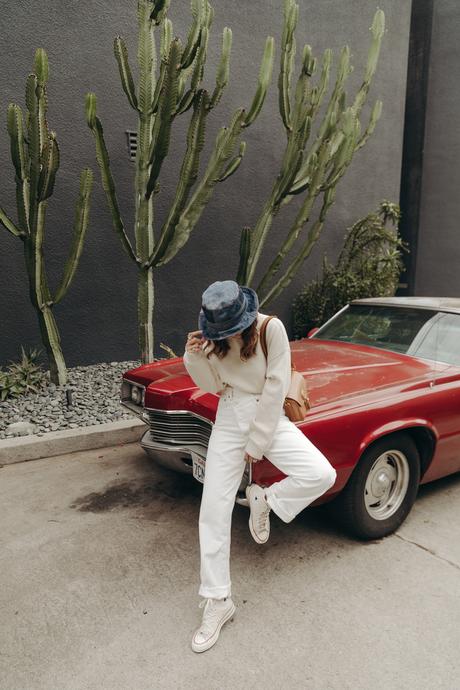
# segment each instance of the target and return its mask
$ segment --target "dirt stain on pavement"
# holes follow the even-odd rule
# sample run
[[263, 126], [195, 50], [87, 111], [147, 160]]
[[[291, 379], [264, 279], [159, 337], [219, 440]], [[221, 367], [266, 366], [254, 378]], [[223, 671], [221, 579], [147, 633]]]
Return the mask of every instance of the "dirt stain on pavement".
[[152, 507], [160, 502], [165, 503], [172, 503], [178, 499], [185, 500], [190, 499], [194, 501], [200, 496], [201, 488], [193, 477], [184, 476], [171, 479], [152, 480], [148, 479], [137, 481], [114, 482], [109, 484], [100, 492], [92, 492], [76, 499], [69, 507], [82, 511], [93, 512], [102, 512], [117, 509], [136, 507]]

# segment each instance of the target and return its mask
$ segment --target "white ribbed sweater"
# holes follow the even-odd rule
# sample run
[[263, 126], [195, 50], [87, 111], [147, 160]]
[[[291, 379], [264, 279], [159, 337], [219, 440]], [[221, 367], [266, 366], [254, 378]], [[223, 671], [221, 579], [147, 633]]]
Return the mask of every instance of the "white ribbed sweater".
[[[244, 450], [251, 456], [260, 459], [271, 443], [291, 380], [291, 354], [288, 336], [283, 322], [277, 317], [270, 320], [266, 329], [266, 339], [268, 354], [267, 361], [258, 342], [256, 349], [256, 353], [246, 361], [242, 361], [239, 356], [242, 341], [238, 339], [229, 339], [230, 349], [226, 356], [221, 359], [212, 353], [213, 342], [204, 350], [193, 352], [185, 351], [183, 355], [184, 366], [197, 386], [207, 392], [218, 394], [228, 385], [260, 396], [255, 417], [251, 422], [248, 441]], [[267, 315], [259, 312], [256, 321], [257, 331]], [[209, 360], [205, 355], [211, 350]]]

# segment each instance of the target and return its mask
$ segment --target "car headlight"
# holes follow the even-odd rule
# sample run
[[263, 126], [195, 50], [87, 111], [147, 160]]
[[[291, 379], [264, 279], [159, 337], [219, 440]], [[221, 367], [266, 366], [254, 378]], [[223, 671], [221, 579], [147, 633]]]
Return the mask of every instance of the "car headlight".
[[139, 405], [141, 404], [142, 400], [142, 389], [138, 387], [133, 385], [132, 387], [131, 385], [131, 399], [134, 404]]

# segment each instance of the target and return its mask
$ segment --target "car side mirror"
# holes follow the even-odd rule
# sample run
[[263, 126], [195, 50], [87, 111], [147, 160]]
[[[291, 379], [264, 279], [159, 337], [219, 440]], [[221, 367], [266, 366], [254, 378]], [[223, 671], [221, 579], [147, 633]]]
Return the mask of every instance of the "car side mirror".
[[307, 338], [309, 338], [313, 336], [319, 329], [319, 327], [313, 327], [307, 334]]

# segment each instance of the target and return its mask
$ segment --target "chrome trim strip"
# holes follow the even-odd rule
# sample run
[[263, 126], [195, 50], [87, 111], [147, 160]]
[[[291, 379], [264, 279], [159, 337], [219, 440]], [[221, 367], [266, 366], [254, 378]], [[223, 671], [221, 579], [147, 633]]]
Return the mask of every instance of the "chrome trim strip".
[[166, 410], [158, 408], [154, 408], [144, 407], [145, 410], [148, 411], [160, 412], [166, 414], [179, 414], [192, 415], [212, 425], [214, 424], [209, 418], [201, 416], [195, 412], [188, 410]]

